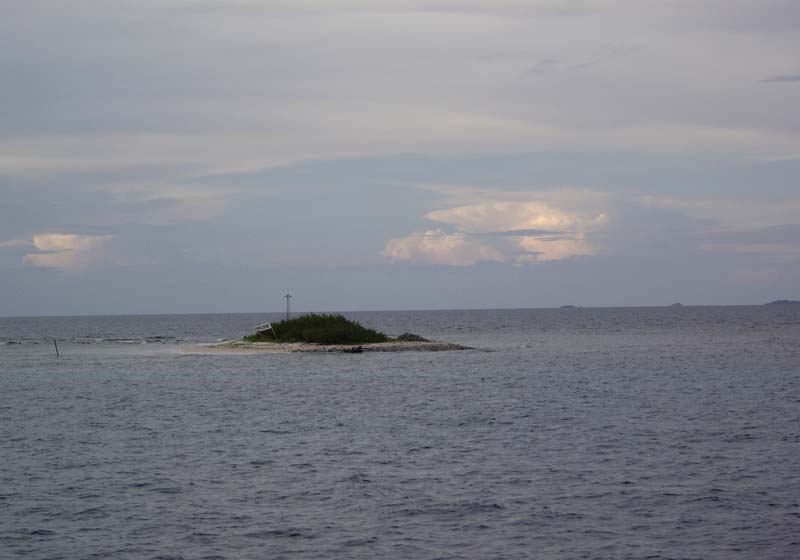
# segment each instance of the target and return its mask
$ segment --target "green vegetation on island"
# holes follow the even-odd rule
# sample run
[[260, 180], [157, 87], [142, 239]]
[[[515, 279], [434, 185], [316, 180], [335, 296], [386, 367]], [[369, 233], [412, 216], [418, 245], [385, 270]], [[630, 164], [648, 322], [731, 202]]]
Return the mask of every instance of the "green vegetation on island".
[[272, 330], [245, 337], [245, 342], [268, 342], [291, 343], [299, 342], [323, 344], [362, 344], [386, 342], [392, 340], [386, 334], [365, 327], [358, 323], [350, 320], [339, 314], [307, 314], [295, 318], [272, 323]]

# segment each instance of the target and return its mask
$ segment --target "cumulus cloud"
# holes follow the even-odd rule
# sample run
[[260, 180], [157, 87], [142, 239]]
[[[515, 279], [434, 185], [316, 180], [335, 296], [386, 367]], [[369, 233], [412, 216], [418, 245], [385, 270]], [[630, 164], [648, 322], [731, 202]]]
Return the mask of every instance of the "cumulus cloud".
[[505, 261], [506, 257], [501, 251], [462, 234], [450, 234], [438, 229], [413, 234], [407, 237], [392, 239], [387, 242], [384, 251], [384, 256], [392, 262], [409, 261], [427, 264], [438, 264], [454, 266], [469, 266], [481, 261]]
[[452, 226], [456, 231], [449, 234], [440, 229], [389, 240], [385, 245], [384, 256], [393, 262], [407, 261], [431, 264], [466, 266], [482, 261], [508, 262], [518, 265], [544, 261], [560, 260], [594, 254], [597, 250], [586, 238], [585, 232], [604, 226], [608, 220], [607, 214], [600, 212], [589, 214], [573, 212], [541, 200], [500, 200], [494, 199], [429, 212], [425, 217], [429, 220]]
[[104, 255], [104, 250], [113, 237], [109, 235], [86, 235], [55, 233], [45, 233], [33, 236], [33, 245], [41, 252], [28, 254], [23, 257], [23, 262], [34, 266], [46, 268], [53, 268], [71, 272], [79, 271], [103, 259]]
[[462, 231], [475, 233], [531, 229], [554, 230], [568, 229], [574, 226], [578, 219], [575, 215], [541, 202], [535, 201], [488, 201], [483, 203], [467, 205], [430, 212], [425, 217], [430, 220], [455, 226]]

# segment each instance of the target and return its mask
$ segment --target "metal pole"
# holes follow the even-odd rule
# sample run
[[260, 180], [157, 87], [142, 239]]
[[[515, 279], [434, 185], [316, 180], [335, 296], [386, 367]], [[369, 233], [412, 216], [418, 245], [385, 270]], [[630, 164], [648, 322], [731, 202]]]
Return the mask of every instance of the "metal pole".
[[286, 301], [286, 321], [290, 320], [291, 315], [290, 310], [290, 301], [292, 296], [289, 294], [285, 295]]
[[60, 355], [57, 344], [55, 337], [53, 340], [57, 357], [60, 357]]

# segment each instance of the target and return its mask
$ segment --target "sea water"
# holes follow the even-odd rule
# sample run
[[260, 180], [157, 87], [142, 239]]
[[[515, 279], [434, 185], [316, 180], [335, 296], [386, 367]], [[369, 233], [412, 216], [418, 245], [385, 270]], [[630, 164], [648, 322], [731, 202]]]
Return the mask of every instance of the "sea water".
[[0, 319], [0, 558], [235, 558], [439, 558], [605, 558], [790, 559], [800, 557], [800, 306], [775, 306], [351, 313], [346, 315], [391, 334], [406, 332], [476, 347], [476, 351], [343, 354], [199, 355], [182, 352], [183, 345], [242, 336], [272, 315], [191, 315]]

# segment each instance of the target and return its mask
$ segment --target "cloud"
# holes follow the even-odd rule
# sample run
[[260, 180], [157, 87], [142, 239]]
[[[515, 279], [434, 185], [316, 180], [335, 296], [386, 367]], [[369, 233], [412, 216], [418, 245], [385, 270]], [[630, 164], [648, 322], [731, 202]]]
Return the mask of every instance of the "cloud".
[[[140, 0], [128, 2], [16, 2], [13, 16], [0, 20], [0, 66], [5, 74], [0, 115], [0, 239], [14, 241], [42, 232], [111, 234], [113, 239], [90, 246], [44, 250], [22, 245], [1, 245], [0, 287], [4, 293], [24, 293], [31, 303], [43, 298], [28, 279], [51, 278], [53, 270], [99, 270], [123, 280], [112, 284], [124, 300], [140, 283], [113, 269], [122, 261], [157, 259], [148, 283], [169, 282], [195, 262], [212, 263], [227, 286], [252, 274], [250, 267], [279, 263], [289, 277], [300, 266], [323, 265], [348, 271], [354, 262], [386, 267], [381, 251], [393, 262], [498, 263], [492, 269], [513, 278], [512, 264], [580, 260], [563, 266], [536, 266], [537, 279], [549, 268], [601, 267], [612, 258], [683, 256], [705, 243], [717, 247], [702, 257], [739, 257], [693, 234], [703, 230], [787, 223], [800, 214], [797, 192], [798, 160], [745, 167], [756, 158], [797, 158], [800, 153], [800, 112], [795, 111], [800, 17], [798, 0], [672, 0], [382, 0]], [[457, 197], [413, 187], [431, 183], [485, 187]], [[630, 192], [677, 200], [648, 206], [631, 201]], [[28, 286], [10, 289], [10, 271], [18, 269]], [[543, 190], [566, 184], [584, 188], [571, 194]], [[589, 190], [629, 198], [609, 201]]]
[[161, 185], [154, 187], [135, 187], [114, 189], [111, 215], [105, 218], [100, 217], [92, 223], [107, 225], [115, 223], [128, 223], [154, 225], [162, 225], [190, 221], [203, 221], [221, 216], [229, 205], [229, 200], [241, 194], [239, 190], [232, 188], [222, 188], [212, 189], [197, 185], [189, 186], [178, 186]]
[[513, 229], [515, 230], [489, 232], [478, 234], [472, 234], [474, 235], [490, 237], [516, 237], [537, 236], [560, 235], [564, 234], [567, 232], [535, 229]]
[[769, 83], [777, 83], [796, 82], [800, 82], [800, 74], [794, 74], [792, 75], [780, 75], [764, 79], [762, 82]]
[[207, 0], [185, 4], [184, 10], [197, 12], [242, 11], [253, 14], [262, 13], [267, 10], [274, 14], [326, 15], [339, 14], [429, 13], [491, 15], [500, 17], [565, 16], [581, 15], [588, 12], [599, 4], [596, 0], [588, 2], [584, 0], [567, 4], [558, 0], [394, 0], [382, 2], [375, 2], [371, 0], [338, 0], [334, 3], [327, 0], [274, 0], [267, 4], [259, 0], [228, 0], [221, 2]]
[[[574, 188], [565, 188], [548, 191], [509, 191], [464, 187], [422, 187], [463, 203], [428, 212], [425, 219], [449, 226], [453, 230], [438, 234], [441, 238], [452, 237], [458, 244], [439, 243], [434, 251], [411, 250], [425, 245], [426, 241], [418, 234], [388, 241], [384, 253], [393, 262], [447, 263], [456, 260], [464, 266], [488, 259], [482, 255], [491, 255], [493, 261], [522, 265], [551, 261], [562, 261], [580, 257], [629, 258], [650, 258], [654, 255], [721, 254], [739, 253], [796, 256], [800, 242], [800, 226], [791, 222], [797, 215], [798, 207], [795, 201], [758, 202], [715, 199], [661, 197], [622, 191], [614, 193]], [[469, 257], [451, 255], [450, 251], [462, 251], [470, 247]]]
[[[568, 211], [544, 200], [502, 200], [494, 199], [429, 212], [425, 217], [429, 220], [452, 226], [456, 231], [450, 234], [438, 229], [387, 241], [383, 255], [392, 262], [407, 261], [429, 264], [446, 264], [460, 266], [469, 266], [481, 261], [507, 262], [519, 265], [537, 262], [561, 260], [595, 254], [596, 249], [586, 238], [586, 232], [604, 227], [609, 217], [601, 211], [588, 214]], [[560, 196], [565, 199], [574, 194], [570, 189], [564, 189]]]
[[505, 261], [506, 257], [502, 252], [490, 246], [470, 238], [462, 234], [450, 234], [438, 229], [413, 234], [407, 237], [391, 239], [386, 243], [383, 253], [386, 258], [393, 262], [406, 261], [427, 264], [434, 264], [456, 266], [468, 266], [473, 265], [480, 261]]
[[705, 251], [718, 252], [741, 253], [773, 257], [795, 262], [800, 254], [800, 224], [783, 224], [785, 225], [757, 228], [735, 229], [717, 231], [703, 232], [697, 235], [700, 248]]
[[569, 229], [575, 225], [578, 220], [577, 216], [538, 201], [487, 201], [487, 202], [434, 211], [427, 214], [426, 219], [455, 226], [461, 231], [474, 233], [487, 232], [498, 232], [514, 230], [533, 229], [556, 230]]
[[44, 233], [33, 236], [33, 245], [41, 252], [26, 254], [23, 258], [23, 262], [38, 267], [59, 269], [70, 272], [76, 272], [82, 270], [95, 263], [104, 259], [104, 250], [113, 237], [109, 235], [85, 235], [54, 233]]
[[793, 246], [800, 247], [800, 224], [784, 224], [781, 225], [757, 228], [735, 229], [707, 232], [702, 233], [703, 241], [721, 244], [743, 245], [752, 244], [756, 245], [763, 244], [782, 246]]
[[569, 58], [561, 57], [545, 58], [538, 61], [528, 70], [528, 74], [533, 75], [544, 75], [558, 72], [582, 70], [596, 65], [602, 62], [612, 60], [620, 56], [625, 56], [637, 53], [642, 50], [640, 46], [616, 44], [611, 43], [598, 46], [594, 46], [581, 56], [579, 54]]
[[[735, 10], [709, 9], [710, 3], [649, 3], [600, 0], [562, 1], [278, 1], [178, 1], [169, 3], [142, 1], [111, 9], [107, 3], [81, 1], [42, 10], [40, 2], [24, 2], [0, 28], [10, 47], [0, 54], [0, 66], [25, 78], [5, 83], [0, 151], [14, 173], [33, 173], [60, 167], [98, 168], [117, 162], [134, 165], [170, 162], [218, 172], [320, 158], [418, 152], [433, 153], [547, 149], [561, 146], [592, 150], [613, 145], [630, 148], [759, 151], [771, 146], [797, 152], [797, 118], [793, 116], [794, 98], [753, 82], [789, 67], [798, 40], [787, 36], [781, 43], [742, 41], [737, 34], [696, 34], [682, 41], [664, 23], [664, 14], [686, 20], [715, 21], [731, 10], [743, 21], [785, 21], [786, 6], [736, 2]], [[531, 63], [538, 72], [554, 72], [553, 80], [525, 79]], [[559, 72], [583, 68], [601, 59], [604, 65], [589, 72]], [[491, 52], [521, 53], [512, 58], [485, 58]], [[632, 44], [643, 47], [637, 56], [621, 57]], [[545, 26], [538, 18], [561, 13], [583, 17], [548, 18]]]
[[725, 251], [743, 253], [790, 255], [800, 255], [800, 245], [795, 245], [758, 243], [734, 244], [730, 243], [708, 243], [701, 246], [702, 250], [713, 251]]
[[31, 241], [23, 239], [12, 239], [8, 240], [0, 240], [0, 249], [10, 248], [27, 247], [33, 245]]
[[543, 238], [530, 236], [521, 238], [518, 244], [527, 252], [515, 258], [515, 264], [523, 264], [535, 262], [563, 260], [580, 256], [587, 256], [595, 254], [596, 249], [586, 241], [583, 234], [579, 234], [575, 239], [552, 238], [548, 237]]
[[794, 199], [787, 199], [771, 201], [761, 200], [724, 199], [687, 199], [665, 196], [644, 195], [638, 198], [638, 202], [645, 206], [675, 210], [687, 215], [702, 219], [710, 219], [722, 226], [739, 231], [755, 230], [785, 225], [793, 223], [800, 214], [800, 200]]

